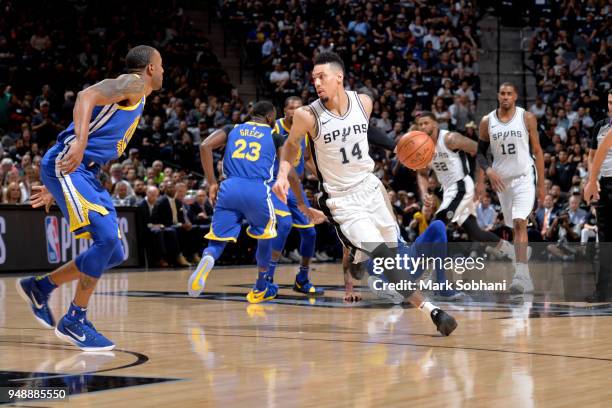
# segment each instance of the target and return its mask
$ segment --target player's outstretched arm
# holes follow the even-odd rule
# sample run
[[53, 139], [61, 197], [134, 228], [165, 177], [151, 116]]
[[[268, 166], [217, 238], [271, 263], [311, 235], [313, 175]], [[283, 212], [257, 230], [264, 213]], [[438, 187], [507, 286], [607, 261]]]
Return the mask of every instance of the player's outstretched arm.
[[79, 92], [76, 99], [73, 111], [73, 117], [76, 139], [71, 145], [68, 151], [59, 164], [59, 170], [65, 173], [70, 173], [76, 169], [80, 164], [88, 141], [90, 121], [94, 107], [98, 105], [107, 105], [127, 100], [130, 101], [138, 100], [144, 96], [145, 90], [144, 80], [134, 74], [126, 74], [114, 79], [106, 79]]
[[200, 155], [202, 167], [209, 186], [209, 197], [213, 205], [215, 205], [218, 188], [218, 184], [214, 170], [214, 162], [212, 153], [213, 151], [222, 147], [227, 143], [227, 129], [223, 128], [215, 131], [206, 138], [200, 145]]
[[530, 142], [532, 151], [535, 156], [536, 171], [538, 179], [537, 182], [537, 196], [539, 203], [543, 203], [545, 195], [545, 186], [544, 181], [545, 181], [544, 158], [543, 152], [539, 141], [539, 137], [537, 127], [537, 120], [534, 114], [530, 112], [525, 112], [524, 114], [528, 129]]
[[[479, 135], [478, 148], [476, 158], [477, 163], [488, 177], [491, 183], [491, 187], [498, 192], [503, 191], [505, 187], [504, 183], [490, 165], [487, 154], [490, 144], [490, 137], [488, 133], [488, 116], [484, 116], [481, 121], [479, 127]], [[482, 186], [477, 186], [477, 190], [482, 190]]]
[[592, 163], [589, 169], [589, 178], [584, 190], [584, 197], [588, 204], [592, 200], [599, 200], [599, 194], [597, 182], [603, 162], [609, 150], [612, 149], [612, 129], [606, 135], [595, 151]]
[[316, 134], [316, 121], [313, 113], [308, 106], [304, 106], [295, 111], [292, 124], [289, 135], [281, 150], [279, 170], [276, 182], [273, 187], [273, 192], [278, 196], [280, 200], [286, 203], [287, 199], [287, 194], [290, 186], [288, 175], [292, 168], [292, 163], [297, 159], [298, 155], [304, 135], [309, 134]]
[[473, 156], [477, 155], [478, 147], [478, 143], [461, 134], [457, 132], [450, 132], [446, 134], [445, 139], [446, 146], [450, 149], [455, 151], [457, 150], [461, 150]]
[[428, 186], [429, 182], [428, 179], [430, 170], [429, 167], [421, 169], [416, 170], [417, 176], [417, 184], [419, 191], [421, 201], [425, 205], [430, 205], [433, 203], [432, 198], [428, 192]]

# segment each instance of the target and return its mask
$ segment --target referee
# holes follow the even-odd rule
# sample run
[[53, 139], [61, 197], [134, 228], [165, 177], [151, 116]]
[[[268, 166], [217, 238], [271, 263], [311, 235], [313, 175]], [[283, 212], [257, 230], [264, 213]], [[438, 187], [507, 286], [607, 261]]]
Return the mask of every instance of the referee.
[[[600, 266], [594, 294], [586, 300], [590, 302], [604, 302], [610, 299], [609, 283], [612, 276], [612, 248], [606, 248], [610, 245], [608, 241], [612, 241], [612, 119], [612, 88], [607, 94], [608, 110], [608, 118], [600, 121], [595, 125], [591, 142], [591, 150], [589, 154], [589, 178], [584, 190], [584, 196], [587, 203], [598, 199], [596, 206], [598, 233], [600, 246]], [[599, 190], [597, 183], [599, 177]]]

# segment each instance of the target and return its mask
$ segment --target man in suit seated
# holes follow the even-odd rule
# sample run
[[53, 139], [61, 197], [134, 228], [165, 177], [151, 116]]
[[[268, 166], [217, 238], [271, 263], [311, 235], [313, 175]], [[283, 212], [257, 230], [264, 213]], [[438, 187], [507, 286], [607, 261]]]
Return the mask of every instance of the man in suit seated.
[[195, 201], [188, 207], [187, 214], [189, 220], [192, 224], [195, 231], [194, 235], [196, 240], [195, 242], [199, 244], [203, 247], [204, 245], [203, 238], [208, 232], [210, 228], [211, 219], [213, 212], [213, 207], [208, 197], [207, 192], [204, 188], [201, 188], [196, 191]]
[[179, 242], [176, 258], [175, 265], [184, 267], [191, 266], [183, 254], [184, 253], [192, 257], [194, 262], [199, 262], [199, 257], [194, 247], [194, 243], [192, 225], [185, 217], [182, 200], [184, 199], [186, 192], [186, 184], [177, 182], [176, 187], [170, 180], [164, 181], [166, 194], [158, 200], [153, 209], [152, 219], [154, 224], [159, 224], [163, 225], [164, 244], [167, 244], [175, 242]]
[[536, 210], [535, 216], [537, 223], [537, 227], [543, 241], [553, 241], [555, 240], [552, 234], [554, 232], [551, 228], [555, 219], [557, 215], [557, 212], [554, 207], [554, 200], [551, 194], [547, 194], [544, 199], [543, 206]]
[[207, 190], [203, 188], [199, 188], [196, 193], [195, 200], [188, 208], [188, 212], [187, 213], [189, 221], [194, 225], [204, 225], [209, 226], [211, 221], [210, 220], [213, 212], [213, 208], [211, 203], [208, 197]]
[[155, 225], [152, 220], [153, 210], [159, 196], [159, 189], [155, 186], [149, 186], [146, 191], [145, 199], [140, 202], [137, 207], [142, 224], [141, 225], [145, 226], [144, 231], [145, 248], [151, 248], [145, 252], [149, 265], [153, 265], [159, 267], [167, 267], [170, 265], [163, 258], [166, 253], [165, 246], [163, 240], [163, 230], [159, 225]]

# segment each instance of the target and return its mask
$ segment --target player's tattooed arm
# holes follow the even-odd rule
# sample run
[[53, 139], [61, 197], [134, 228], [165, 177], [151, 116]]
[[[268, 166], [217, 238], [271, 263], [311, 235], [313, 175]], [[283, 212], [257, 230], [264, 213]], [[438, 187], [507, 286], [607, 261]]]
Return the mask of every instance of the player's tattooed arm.
[[144, 94], [144, 80], [138, 76], [133, 74], [126, 74], [113, 79], [106, 79], [79, 92], [78, 92], [73, 111], [73, 117], [76, 140], [73, 145], [60, 163], [60, 170], [67, 173], [74, 171], [80, 164], [88, 141], [90, 121], [94, 107], [98, 105], [106, 105], [126, 101], [130, 104], [136, 103]]
[[213, 151], [222, 147], [226, 144], [228, 135], [228, 128], [223, 128], [215, 131], [206, 138], [200, 145], [200, 157], [203, 170], [209, 186], [209, 197], [213, 206], [216, 202], [218, 187], [218, 183], [215, 174], [214, 168]]
[[90, 95], [94, 99], [97, 105], [107, 105], [124, 101], [137, 102], [145, 93], [145, 81], [137, 75], [133, 74], [125, 74], [113, 79], [106, 79], [88, 88], [81, 92]]
[[78, 137], [86, 137], [89, 129], [89, 122], [93, 108], [97, 105], [107, 105], [124, 101], [128, 101], [130, 105], [140, 100], [143, 96], [145, 92], [145, 84], [143, 79], [134, 74], [125, 74], [113, 79], [106, 79], [83, 90], [77, 94], [73, 116], [74, 116], [75, 128]]
[[445, 142], [448, 148], [455, 151], [457, 150], [461, 150], [475, 157], [478, 149], [478, 143], [456, 132], [448, 132], [445, 138]]

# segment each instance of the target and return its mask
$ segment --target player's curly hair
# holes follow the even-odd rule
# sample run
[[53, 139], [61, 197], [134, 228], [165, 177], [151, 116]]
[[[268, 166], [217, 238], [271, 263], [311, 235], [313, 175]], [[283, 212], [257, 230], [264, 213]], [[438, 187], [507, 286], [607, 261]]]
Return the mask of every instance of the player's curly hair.
[[251, 112], [251, 116], [264, 117], [275, 110], [274, 106], [271, 102], [263, 100], [264, 101], [259, 101], [256, 103], [254, 105]]
[[127, 54], [125, 59], [126, 63], [126, 68], [129, 73], [142, 71], [150, 62], [153, 54], [156, 49], [153, 47], [145, 45], [139, 45], [130, 49]]

